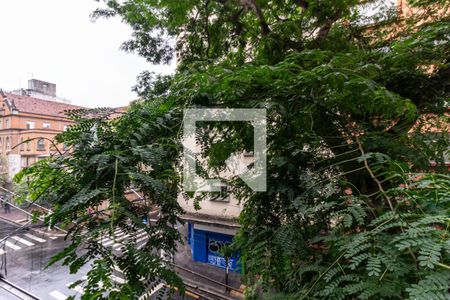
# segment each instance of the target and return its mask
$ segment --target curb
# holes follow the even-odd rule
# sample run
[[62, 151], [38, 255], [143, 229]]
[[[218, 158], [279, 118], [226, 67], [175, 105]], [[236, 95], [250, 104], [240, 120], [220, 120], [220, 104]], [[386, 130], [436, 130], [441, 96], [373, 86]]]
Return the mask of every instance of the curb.
[[0, 215], [0, 220], [11, 225], [19, 226], [23, 226], [24, 224], [19, 223], [15, 221], [5, 218], [1, 216]]
[[[32, 230], [38, 233], [45, 235], [57, 237], [64, 237], [67, 235], [64, 233], [54, 233], [47, 231], [42, 230], [34, 228], [30, 228], [30, 230]], [[23, 226], [24, 225], [23, 223], [19, 223], [18, 221], [22, 221], [24, 220], [20, 220], [16, 221], [8, 219], [2, 216], [0, 216], [0, 220], [11, 225], [19, 226]]]
[[54, 237], [64, 237], [67, 235], [64, 233], [53, 233], [48, 231], [44, 231], [39, 229], [33, 229], [33, 230], [42, 234]]

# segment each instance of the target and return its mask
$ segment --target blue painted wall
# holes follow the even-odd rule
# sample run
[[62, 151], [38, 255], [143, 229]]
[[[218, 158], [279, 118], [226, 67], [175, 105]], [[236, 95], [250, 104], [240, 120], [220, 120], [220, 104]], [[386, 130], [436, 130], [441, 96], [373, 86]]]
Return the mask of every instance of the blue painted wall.
[[[233, 236], [219, 233], [200, 230], [194, 228], [193, 224], [188, 223], [188, 244], [191, 246], [192, 256], [194, 260], [199, 262], [206, 263], [222, 268], [226, 268], [226, 262], [225, 258], [220, 255], [217, 250], [221, 247], [219, 246], [232, 242]], [[229, 261], [229, 265], [230, 269], [234, 271], [239, 272], [239, 263], [238, 265], [239, 254], [235, 254]]]
[[192, 249], [193, 249], [193, 260], [205, 263], [207, 262], [207, 244], [206, 246], [207, 238], [207, 231], [197, 230], [194, 229]]

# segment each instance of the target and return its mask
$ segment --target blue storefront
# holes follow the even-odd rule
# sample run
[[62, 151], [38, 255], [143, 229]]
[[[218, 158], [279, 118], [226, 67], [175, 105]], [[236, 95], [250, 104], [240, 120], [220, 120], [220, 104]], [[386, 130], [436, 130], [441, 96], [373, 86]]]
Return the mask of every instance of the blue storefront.
[[[219, 229], [216, 230], [195, 225], [192, 223], [188, 223], [188, 242], [191, 248], [192, 256], [193, 260], [204, 263], [216, 266], [224, 269], [226, 265], [226, 261], [224, 257], [220, 255], [219, 251], [222, 246], [231, 243], [234, 235], [224, 233], [224, 231]], [[239, 255], [235, 254], [229, 259], [229, 269], [236, 272], [240, 272], [238, 263]]]

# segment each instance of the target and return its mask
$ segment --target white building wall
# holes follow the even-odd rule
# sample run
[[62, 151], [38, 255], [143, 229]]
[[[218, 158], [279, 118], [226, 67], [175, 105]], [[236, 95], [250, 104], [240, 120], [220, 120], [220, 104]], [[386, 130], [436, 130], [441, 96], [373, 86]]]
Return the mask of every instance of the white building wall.
[[[217, 217], [225, 219], [235, 219], [239, 216], [241, 212], [244, 204], [239, 202], [234, 195], [230, 194], [226, 200], [210, 200], [211, 196], [205, 195], [204, 199], [198, 203], [202, 209], [196, 210], [193, 199], [186, 199], [181, 193], [178, 197], [178, 201], [181, 207], [189, 214], [196, 214], [194, 213], [205, 215], [212, 217]], [[243, 172], [241, 165], [232, 170], [228, 169], [220, 173], [220, 177], [227, 179], [227, 178], [231, 178]], [[247, 166], [251, 164], [254, 160], [253, 156], [244, 156], [242, 153], [240, 160]], [[206, 193], [204, 192], [196, 192], [199, 193]]]
[[186, 200], [182, 195], [179, 194], [178, 201], [181, 207], [189, 214], [197, 213], [210, 216], [230, 219], [234, 219], [238, 217], [242, 209], [242, 204], [238, 203], [237, 199], [232, 195], [230, 197], [229, 202], [219, 201], [211, 201], [207, 197], [199, 203], [201, 208], [200, 210], [196, 210], [194, 206], [194, 200], [190, 199]]
[[21, 155], [17, 154], [10, 154], [7, 156], [8, 170], [8, 176], [11, 181], [15, 175], [21, 170]]

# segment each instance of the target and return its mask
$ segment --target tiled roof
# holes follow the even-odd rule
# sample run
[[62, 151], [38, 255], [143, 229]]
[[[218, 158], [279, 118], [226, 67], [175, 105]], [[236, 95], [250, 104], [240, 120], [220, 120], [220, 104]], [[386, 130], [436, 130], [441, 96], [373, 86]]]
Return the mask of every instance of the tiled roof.
[[113, 108], [115, 112], [109, 116], [109, 120], [110, 118], [111, 120], [117, 118], [121, 116], [125, 113], [126, 113], [129, 107], [125, 106], [121, 107], [119, 107]]
[[78, 109], [82, 108], [84, 107], [64, 103], [46, 100], [39, 99], [27, 96], [18, 95], [9, 93], [4, 93], [7, 98], [10, 102], [19, 112], [30, 113], [34, 114], [56, 116], [61, 117], [65, 117], [64, 110]]

